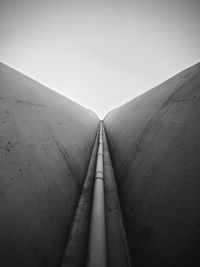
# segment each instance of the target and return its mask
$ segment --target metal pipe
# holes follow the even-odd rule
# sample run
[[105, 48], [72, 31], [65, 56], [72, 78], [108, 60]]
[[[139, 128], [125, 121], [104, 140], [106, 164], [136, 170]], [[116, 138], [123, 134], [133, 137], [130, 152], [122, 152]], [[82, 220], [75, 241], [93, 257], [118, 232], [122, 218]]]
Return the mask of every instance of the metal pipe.
[[101, 121], [100, 123], [99, 142], [97, 158], [96, 170], [94, 188], [93, 199], [93, 203], [91, 217], [90, 232], [89, 241], [88, 254], [88, 258], [87, 267], [106, 267], [106, 234], [105, 217], [105, 213], [104, 190], [104, 181], [103, 158], [103, 132], [102, 128], [103, 126]]

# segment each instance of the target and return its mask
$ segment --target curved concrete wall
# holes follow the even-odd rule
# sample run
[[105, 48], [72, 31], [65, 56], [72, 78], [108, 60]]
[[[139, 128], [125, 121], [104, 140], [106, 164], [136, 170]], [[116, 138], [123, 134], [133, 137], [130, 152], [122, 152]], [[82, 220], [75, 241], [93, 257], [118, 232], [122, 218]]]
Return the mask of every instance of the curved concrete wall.
[[67, 238], [88, 165], [99, 122], [98, 118], [90, 111], [86, 109], [2, 64], [0, 64], [0, 252], [0, 266], [9, 267], [58, 266], [65, 248]]
[[132, 260], [134, 266], [165, 266], [169, 267], [178, 266], [200, 266], [200, 64], [197, 64], [172, 78], [160, 85], [108, 114], [104, 121], [119, 191], [119, 195], [123, 213]]

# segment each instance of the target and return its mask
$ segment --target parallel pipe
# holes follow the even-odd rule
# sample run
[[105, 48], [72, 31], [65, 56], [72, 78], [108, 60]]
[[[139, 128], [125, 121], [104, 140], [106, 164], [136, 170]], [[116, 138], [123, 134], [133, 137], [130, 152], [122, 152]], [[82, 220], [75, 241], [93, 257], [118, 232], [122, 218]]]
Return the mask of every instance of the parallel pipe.
[[89, 241], [88, 254], [88, 258], [87, 267], [106, 267], [106, 234], [105, 217], [105, 213], [104, 190], [104, 181], [103, 158], [103, 127], [102, 122], [100, 124], [99, 141], [97, 159], [95, 179], [93, 198], [93, 203], [91, 217], [90, 232]]

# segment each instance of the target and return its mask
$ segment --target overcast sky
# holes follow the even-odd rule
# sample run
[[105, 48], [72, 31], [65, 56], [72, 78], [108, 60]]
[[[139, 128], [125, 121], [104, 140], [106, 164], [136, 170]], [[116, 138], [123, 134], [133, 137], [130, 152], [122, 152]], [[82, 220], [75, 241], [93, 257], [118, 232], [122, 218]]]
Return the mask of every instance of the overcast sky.
[[200, 61], [200, 0], [104, 0], [93, 1], [85, 0], [0, 0], [0, 61], [16, 69], [56, 91], [92, 110], [102, 119], [110, 110], [124, 103], [174, 75], [180, 71]]

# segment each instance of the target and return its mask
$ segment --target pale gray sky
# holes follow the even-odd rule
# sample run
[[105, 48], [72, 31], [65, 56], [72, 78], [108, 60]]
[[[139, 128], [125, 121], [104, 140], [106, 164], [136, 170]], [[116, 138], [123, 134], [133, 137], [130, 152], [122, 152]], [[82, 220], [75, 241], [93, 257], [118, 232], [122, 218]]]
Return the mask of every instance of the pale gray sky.
[[114, 0], [96, 0], [91, 1], [87, 0], [0, 0], [0, 61], [16, 69], [47, 86], [88, 108], [92, 109], [101, 119], [112, 109], [124, 103], [174, 75], [180, 71], [200, 61], [200, 0]]

